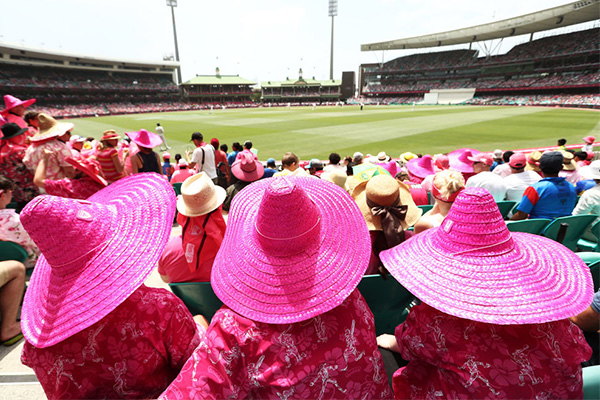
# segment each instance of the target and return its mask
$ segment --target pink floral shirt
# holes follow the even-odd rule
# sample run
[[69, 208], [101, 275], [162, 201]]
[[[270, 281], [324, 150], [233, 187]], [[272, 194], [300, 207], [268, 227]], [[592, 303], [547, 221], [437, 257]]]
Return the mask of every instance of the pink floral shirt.
[[66, 176], [62, 168], [71, 167], [71, 165], [65, 160], [71, 157], [71, 152], [66, 144], [56, 139], [40, 144], [36, 144], [34, 143], [27, 148], [23, 163], [34, 173], [39, 163], [42, 159], [45, 149], [50, 150], [53, 154], [48, 158], [46, 172], [46, 179], [53, 180], [64, 179]]
[[477, 322], [448, 315], [424, 304], [412, 308], [406, 321], [397, 327], [395, 334], [403, 357], [410, 364], [394, 373], [393, 381], [396, 399], [448, 398], [457, 399], [507, 399], [526, 398], [561, 399], [582, 398], [581, 362], [589, 359], [592, 353], [579, 328], [567, 320], [536, 324], [514, 325], [500, 325]]
[[163, 399], [390, 399], [392, 395], [376, 341], [373, 316], [359, 292], [355, 290], [341, 305], [330, 311], [314, 318], [293, 324], [269, 324], [252, 321], [224, 306], [215, 314], [203, 340], [175, 380], [161, 396]]
[[68, 178], [57, 180], [46, 180], [44, 184], [45, 188], [47, 194], [62, 197], [78, 199], [86, 199], [105, 187], [92, 179], [86, 176], [83, 177], [78, 179], [68, 179]]
[[16, 213], [14, 209], [0, 209], [0, 240], [5, 241], [10, 241], [19, 244], [27, 251], [28, 255], [27, 266], [33, 266], [38, 258], [40, 253], [38, 248], [20, 222], [19, 214]]
[[21, 357], [22, 363], [33, 368], [46, 394], [49, 399], [68, 398], [88, 399], [105, 398], [156, 398], [177, 375], [200, 341], [199, 334], [191, 315], [182, 302], [171, 293], [163, 289], [149, 288], [143, 285], [118, 307], [97, 323], [55, 345], [45, 348], [37, 348], [26, 341]]

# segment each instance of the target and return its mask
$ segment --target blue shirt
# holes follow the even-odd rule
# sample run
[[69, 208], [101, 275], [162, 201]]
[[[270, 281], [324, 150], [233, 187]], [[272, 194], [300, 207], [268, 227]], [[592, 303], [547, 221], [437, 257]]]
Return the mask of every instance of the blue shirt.
[[236, 161], [237, 154], [240, 152], [236, 151], [231, 151], [227, 156], [227, 160], [230, 166]]
[[266, 178], [272, 177], [277, 171], [277, 170], [270, 168], [265, 168], [264, 171], [263, 179]]
[[560, 217], [571, 215], [576, 203], [577, 197], [574, 186], [570, 183], [566, 181], [564, 177], [549, 177], [541, 180], [526, 189], [517, 210], [521, 211], [529, 215], [529, 219], [538, 218], [543, 218], [554, 219]]
[[582, 180], [576, 183], [576, 193], [579, 195], [583, 192], [595, 186], [596, 184], [595, 180], [591, 179], [587, 180]]

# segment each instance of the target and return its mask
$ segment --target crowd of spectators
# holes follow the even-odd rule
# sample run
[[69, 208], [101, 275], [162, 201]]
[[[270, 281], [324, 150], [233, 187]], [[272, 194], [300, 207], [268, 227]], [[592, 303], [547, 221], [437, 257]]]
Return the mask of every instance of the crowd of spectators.
[[464, 104], [487, 105], [513, 105], [558, 106], [585, 106], [596, 107], [600, 106], [600, 97], [597, 93], [593, 94], [574, 94], [540, 95], [525, 95], [503, 96], [478, 96], [469, 100]]

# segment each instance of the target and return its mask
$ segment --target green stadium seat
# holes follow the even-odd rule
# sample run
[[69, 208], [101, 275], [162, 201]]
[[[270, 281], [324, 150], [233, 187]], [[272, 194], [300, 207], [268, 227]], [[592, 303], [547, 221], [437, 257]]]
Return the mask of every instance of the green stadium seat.
[[578, 253], [574, 253], [581, 258], [588, 266], [598, 261], [600, 261], [600, 253], [596, 252], [576, 252]]
[[559, 230], [562, 223], [568, 224], [568, 228], [565, 236], [562, 242], [562, 244], [571, 250], [576, 251], [578, 241], [582, 236], [585, 231], [598, 217], [598, 215], [590, 214], [586, 215], [576, 215], [557, 218], [550, 223], [543, 231], [543, 236], [556, 240], [558, 235]]
[[181, 187], [182, 183], [180, 182], [178, 183], [173, 183], [172, 185], [175, 192], [176, 196], [179, 196], [181, 193]]
[[380, 275], [365, 275], [359, 283], [358, 288], [374, 315], [375, 319], [376, 334], [380, 335], [385, 333], [394, 334], [395, 328], [407, 318], [409, 305], [416, 298], [390, 275], [385, 279]]
[[498, 207], [502, 215], [503, 219], [507, 219], [509, 212], [513, 209], [517, 202], [513, 201], [501, 201], [497, 202]]
[[433, 205], [420, 205], [416, 207], [423, 209], [421, 210], [423, 210], [423, 214], [424, 214], [429, 211], [433, 208]]
[[169, 286], [175, 295], [180, 298], [189, 310], [192, 315], [202, 314], [209, 322], [215, 313], [223, 304], [219, 298], [215, 294], [210, 283], [211, 282], [184, 282], [180, 283], [169, 283]]
[[593, 241], [582, 238], [578, 240], [577, 245], [579, 251], [585, 251], [585, 252], [589, 251], [600, 252], [600, 221], [598, 221], [592, 225], [590, 230], [592, 234], [596, 237], [596, 241]]
[[600, 365], [596, 365], [594, 366], [586, 367], [582, 369], [583, 391], [583, 400], [595, 400], [600, 399]]
[[591, 272], [594, 286], [594, 291], [597, 291], [600, 287], [600, 260], [589, 265], [590, 271]]
[[16, 260], [24, 264], [28, 257], [28, 253], [23, 247], [16, 243], [9, 241], [0, 241], [0, 261]]
[[540, 235], [544, 229], [551, 221], [550, 219], [527, 219], [529, 220], [511, 221], [506, 221], [506, 224], [509, 231], [514, 232], [522, 232]]

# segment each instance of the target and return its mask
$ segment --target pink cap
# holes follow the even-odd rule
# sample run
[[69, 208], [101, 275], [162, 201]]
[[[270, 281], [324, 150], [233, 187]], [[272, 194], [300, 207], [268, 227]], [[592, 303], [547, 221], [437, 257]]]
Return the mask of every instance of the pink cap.
[[487, 165], [490, 166], [493, 164], [493, 158], [491, 154], [487, 153], [481, 153], [467, 157], [468, 159], [469, 160], [475, 162], [473, 163], [479, 162]]
[[512, 167], [518, 168], [521, 168], [525, 167], [527, 163], [527, 159], [523, 153], [515, 153], [510, 157], [509, 164]]

